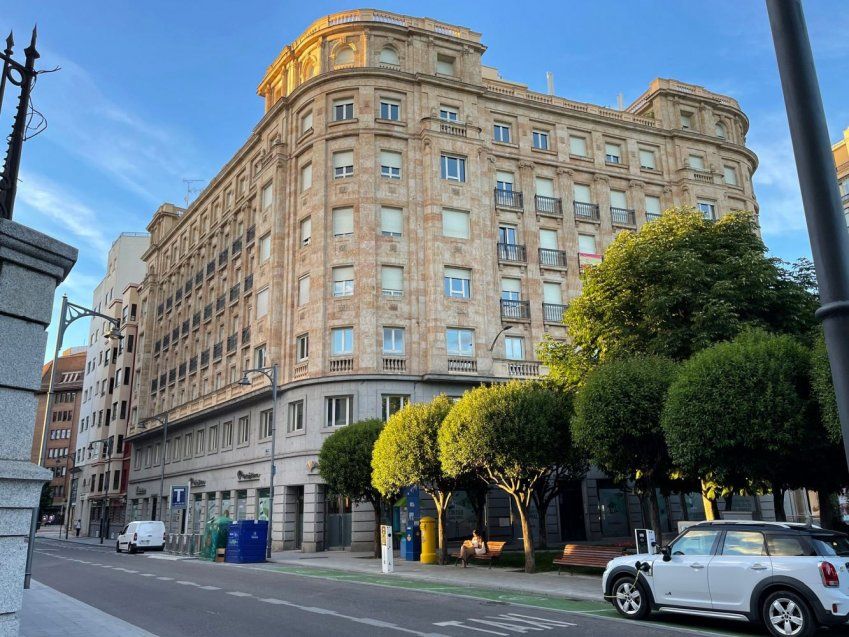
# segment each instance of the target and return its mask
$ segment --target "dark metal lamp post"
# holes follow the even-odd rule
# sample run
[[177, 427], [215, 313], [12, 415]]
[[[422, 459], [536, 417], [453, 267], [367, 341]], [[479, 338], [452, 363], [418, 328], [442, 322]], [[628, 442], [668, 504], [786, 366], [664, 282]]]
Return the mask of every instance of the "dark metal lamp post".
[[164, 483], [164, 479], [167, 443], [168, 421], [168, 413], [164, 412], [161, 416], [152, 416], [144, 419], [137, 423], [136, 427], [145, 430], [148, 422], [159, 422], [162, 426], [162, 455], [160, 459], [161, 463], [159, 487], [159, 491], [156, 515], [152, 516], [154, 520], [160, 519], [164, 519], [162, 512], [163, 507], [162, 502]]
[[103, 438], [89, 442], [88, 448], [91, 450], [95, 444], [100, 443], [102, 446], [102, 451], [106, 460], [106, 476], [105, 493], [101, 513], [100, 536], [100, 544], [104, 544], [104, 536], [108, 534], [110, 521], [107, 513], [109, 502], [109, 482], [112, 477], [109, 467], [110, 467], [114, 441], [113, 437]]

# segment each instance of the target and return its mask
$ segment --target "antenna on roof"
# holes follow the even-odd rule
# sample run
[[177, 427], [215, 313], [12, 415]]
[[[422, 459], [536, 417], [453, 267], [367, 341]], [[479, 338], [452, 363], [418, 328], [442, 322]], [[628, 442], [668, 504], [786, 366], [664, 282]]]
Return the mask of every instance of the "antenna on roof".
[[617, 96], [617, 102], [618, 110], [620, 111], [624, 111], [624, 97], [622, 93], [620, 92]]
[[192, 195], [196, 195], [202, 191], [202, 188], [196, 187], [192, 184], [202, 183], [206, 181], [205, 179], [188, 179], [184, 178], [182, 181], [186, 186], [186, 194], [184, 198], [185, 204], [187, 208], [188, 208]]
[[553, 72], [546, 72], [547, 90], [547, 95], [555, 95], [554, 82], [554, 77]]

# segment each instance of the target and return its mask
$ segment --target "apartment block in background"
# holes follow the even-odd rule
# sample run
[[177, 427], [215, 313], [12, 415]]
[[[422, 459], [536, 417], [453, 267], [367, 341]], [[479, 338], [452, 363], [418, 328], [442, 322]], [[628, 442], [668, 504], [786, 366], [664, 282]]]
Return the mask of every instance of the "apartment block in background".
[[847, 226], [849, 226], [849, 127], [843, 133], [843, 139], [832, 146], [840, 193], [844, 211], [847, 221]]

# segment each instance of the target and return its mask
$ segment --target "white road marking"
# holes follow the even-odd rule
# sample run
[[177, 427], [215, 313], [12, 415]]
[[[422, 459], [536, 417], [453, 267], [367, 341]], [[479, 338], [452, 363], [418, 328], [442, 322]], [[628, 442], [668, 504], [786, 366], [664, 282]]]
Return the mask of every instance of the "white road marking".
[[540, 626], [547, 629], [553, 626], [564, 627], [576, 627], [577, 624], [563, 621], [537, 617], [516, 613], [507, 613], [494, 618], [497, 619], [506, 619], [523, 622], [536, 626]]
[[160, 580], [167, 581], [171, 581], [175, 578], [163, 576], [158, 576], [157, 579]]
[[153, 577], [156, 575], [152, 573], [143, 573], [139, 575], [142, 577]]
[[175, 582], [181, 585], [199, 587], [200, 585], [194, 582], [188, 581], [183, 581], [179, 580]]
[[290, 605], [290, 603], [286, 601], [274, 598], [261, 598], [257, 601], [259, 601], [271, 604], [280, 605]]
[[221, 588], [216, 586], [207, 585], [205, 586], [199, 586], [200, 589], [205, 590], [211, 591], [214, 590], [221, 590]]
[[226, 594], [231, 595], [237, 597], [252, 597], [252, 595], [251, 594], [238, 591], [230, 591]]
[[435, 626], [444, 627], [454, 627], [463, 628], [468, 630], [496, 635], [503, 637], [509, 637], [509, 634], [465, 625], [464, 622], [456, 621], [447, 621], [434, 623]]

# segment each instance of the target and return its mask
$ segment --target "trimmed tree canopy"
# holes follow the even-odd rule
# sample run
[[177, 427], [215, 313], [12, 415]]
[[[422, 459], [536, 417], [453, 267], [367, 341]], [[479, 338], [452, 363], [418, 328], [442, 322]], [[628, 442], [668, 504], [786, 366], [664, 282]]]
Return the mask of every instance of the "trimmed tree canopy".
[[380, 494], [372, 485], [370, 468], [373, 447], [383, 427], [383, 422], [377, 418], [358, 422], [342, 427], [325, 439], [319, 454], [319, 472], [331, 493], [347, 497], [355, 501], [367, 501], [373, 503], [380, 503]]
[[830, 439], [838, 444], [842, 438], [841, 426], [838, 413], [835, 392], [830, 364], [822, 331], [820, 331], [813, 347], [811, 366], [811, 384], [820, 409], [821, 417]]
[[731, 339], [747, 326], [803, 336], [812, 324], [817, 299], [776, 261], [765, 257], [766, 249], [758, 235], [756, 221], [750, 213], [733, 213], [711, 222], [692, 209], [666, 210], [660, 219], [643, 225], [638, 232], [621, 232], [605, 252], [603, 263], [586, 270], [582, 294], [571, 303], [563, 318], [578, 353], [568, 356], [550, 340], [541, 347], [541, 359], [552, 367], [553, 373], [575, 383], [592, 363], [634, 354], [650, 354], [681, 360], [714, 343]]

